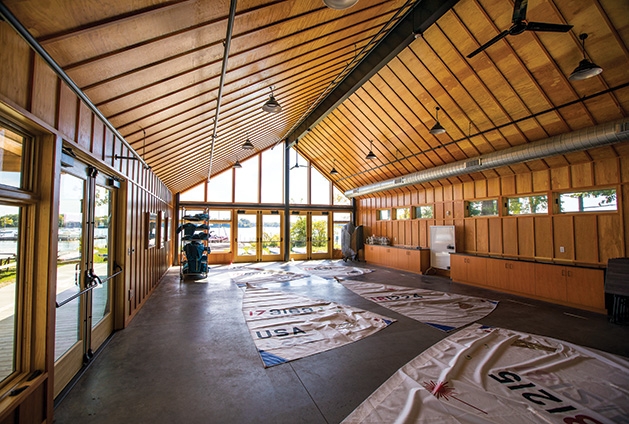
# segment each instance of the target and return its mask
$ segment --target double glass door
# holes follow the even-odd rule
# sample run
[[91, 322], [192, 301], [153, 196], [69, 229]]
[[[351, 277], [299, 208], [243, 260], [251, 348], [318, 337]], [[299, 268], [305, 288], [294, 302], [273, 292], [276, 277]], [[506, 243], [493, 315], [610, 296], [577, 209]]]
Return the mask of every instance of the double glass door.
[[113, 287], [109, 278], [115, 271], [113, 267], [113, 233], [114, 190], [106, 186], [106, 178], [94, 168], [78, 164], [71, 168], [64, 168], [60, 177], [59, 221], [57, 267], [57, 301], [55, 331], [55, 396], [61, 391], [113, 331]]
[[296, 260], [319, 259], [327, 259], [331, 257], [330, 221], [328, 212], [318, 212], [294, 211], [290, 216], [290, 258]]
[[235, 242], [237, 247], [236, 262], [281, 261], [283, 257], [283, 240], [282, 236], [283, 220], [283, 214], [279, 211], [249, 211], [239, 210], [236, 217], [237, 221], [236, 228], [237, 232]]

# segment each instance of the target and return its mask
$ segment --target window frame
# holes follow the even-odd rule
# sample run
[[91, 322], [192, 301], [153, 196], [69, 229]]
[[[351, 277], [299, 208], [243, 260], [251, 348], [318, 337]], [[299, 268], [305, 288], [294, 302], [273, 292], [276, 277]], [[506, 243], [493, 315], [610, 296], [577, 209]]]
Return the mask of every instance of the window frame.
[[[608, 187], [586, 190], [567, 190], [555, 192], [553, 195], [553, 204], [554, 208], [553, 212], [558, 215], [577, 214], [589, 214], [612, 213], [619, 213], [618, 202], [618, 193], [619, 191], [618, 186]], [[614, 195], [616, 198], [615, 209], [611, 210], [604, 210], [606, 209], [598, 210], [591, 210], [561, 211], [561, 196], [566, 194], [594, 192], [604, 191], [606, 190], [614, 190]]]
[[[491, 198], [477, 199], [465, 201], [465, 213], [467, 218], [479, 218], [496, 217], [500, 216], [500, 207], [499, 200], [496, 196], [496, 198]], [[487, 201], [493, 201], [495, 204], [495, 214], [488, 214], [470, 215], [470, 204], [486, 202]]]
[[[376, 209], [376, 221], [391, 221], [392, 219], [392, 213], [390, 208], [379, 208], [381, 209]], [[385, 218], [382, 218], [382, 213], [385, 212], [389, 215]]]
[[[504, 208], [503, 212], [503, 216], [538, 216], [549, 215], [551, 210], [549, 201], [549, 197], [547, 193], [531, 193], [533, 194], [521, 195], [512, 195], [503, 197], [504, 202], [503, 203]], [[547, 203], [545, 212], [539, 212], [517, 213], [515, 214], [510, 212], [509, 204], [511, 199], [530, 199], [534, 197], [542, 197], [546, 197], [546, 203]]]
[[[434, 219], [434, 205], [429, 204], [425, 204], [423, 205], [416, 205], [412, 207], [412, 219]], [[429, 217], [417, 216], [417, 210], [421, 208], [430, 208], [432, 217]]]

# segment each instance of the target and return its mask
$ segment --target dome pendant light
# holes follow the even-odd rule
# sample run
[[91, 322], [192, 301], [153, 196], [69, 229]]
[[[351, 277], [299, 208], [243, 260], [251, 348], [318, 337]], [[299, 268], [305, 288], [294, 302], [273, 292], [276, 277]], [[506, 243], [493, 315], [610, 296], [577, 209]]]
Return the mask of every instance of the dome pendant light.
[[430, 130], [430, 134], [436, 135], [445, 133], [446, 131], [444, 127], [439, 123], [438, 117], [438, 113], [440, 109], [440, 107], [436, 107], [436, 122]]
[[248, 137], [243, 145], [242, 144], [242, 149], [246, 150], [250, 150], [254, 149], [254, 146], [251, 141], [250, 141]]
[[[330, 172], [330, 175], [338, 175], [339, 173], [335, 168], [334, 164]], [[333, 163], [335, 164], [336, 160], [334, 159]]]
[[276, 100], [274, 97], [273, 92], [273, 87], [271, 87], [271, 93], [268, 101], [264, 104], [262, 108], [265, 112], [274, 113], [278, 113], [282, 111], [282, 107], [281, 106]]
[[377, 156], [373, 153], [372, 148], [373, 143], [370, 139], [370, 149], [366, 157], [366, 159], [371, 160], [375, 159], [376, 157]]
[[349, 8], [356, 4], [358, 0], [323, 0], [323, 3], [328, 7], [332, 9], [335, 9], [340, 10]]
[[588, 33], [583, 33], [579, 35], [579, 37], [582, 43], [583, 57], [579, 64], [574, 70], [569, 77], [569, 80], [574, 81], [587, 79], [595, 76], [601, 73], [603, 69], [587, 59], [584, 45], [585, 41], [588, 37]]

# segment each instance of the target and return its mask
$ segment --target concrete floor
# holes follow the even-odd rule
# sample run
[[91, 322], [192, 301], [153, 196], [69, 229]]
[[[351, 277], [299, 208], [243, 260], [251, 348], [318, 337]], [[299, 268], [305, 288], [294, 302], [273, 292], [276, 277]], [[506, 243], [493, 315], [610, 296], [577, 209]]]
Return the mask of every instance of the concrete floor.
[[[179, 282], [179, 268], [172, 268], [127, 329], [116, 333], [55, 410], [55, 423], [220, 423], [338, 423], [404, 364], [448, 334], [385, 309], [356, 295], [333, 280], [326, 280], [315, 276], [282, 284], [282, 289], [309, 296], [346, 304], [396, 318], [397, 322], [376, 334], [349, 345], [273, 367], [265, 369], [251, 339], [241, 311], [242, 291], [232, 282], [224, 267], [212, 267], [208, 280]], [[495, 311], [478, 322], [484, 324], [548, 336], [629, 357], [629, 327], [610, 324], [605, 316], [455, 283], [444, 277], [415, 275], [355, 262], [332, 261], [340, 265], [371, 267], [377, 271], [351, 279], [409, 286], [485, 297], [501, 301]], [[301, 272], [295, 263], [267, 263], [254, 265], [286, 271]]]

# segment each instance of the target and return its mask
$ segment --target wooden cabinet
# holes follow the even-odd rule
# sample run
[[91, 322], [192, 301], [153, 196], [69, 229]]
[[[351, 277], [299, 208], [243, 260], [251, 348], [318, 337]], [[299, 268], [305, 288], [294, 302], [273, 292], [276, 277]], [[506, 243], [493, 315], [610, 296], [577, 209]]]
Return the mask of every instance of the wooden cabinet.
[[451, 280], [490, 288], [495, 290], [518, 294], [534, 298], [598, 312], [605, 313], [604, 284], [604, 272], [600, 269], [512, 260], [470, 255], [454, 254], [451, 258]]
[[452, 280], [462, 282], [467, 282], [480, 285], [486, 285], [486, 277], [487, 273], [486, 266], [486, 258], [482, 257], [461, 255], [451, 255], [450, 274]]
[[365, 262], [371, 263], [387, 267], [414, 272], [419, 273], [424, 273], [430, 266], [430, 249], [415, 249], [401, 248], [393, 246], [366, 245], [365, 250]]

